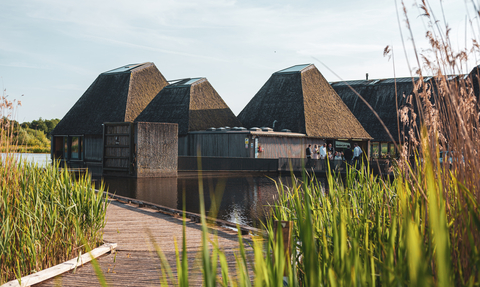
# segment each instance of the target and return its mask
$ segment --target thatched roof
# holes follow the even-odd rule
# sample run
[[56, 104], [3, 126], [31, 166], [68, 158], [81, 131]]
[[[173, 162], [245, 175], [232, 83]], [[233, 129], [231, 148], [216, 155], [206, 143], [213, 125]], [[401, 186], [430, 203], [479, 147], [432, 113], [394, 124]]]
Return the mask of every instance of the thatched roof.
[[[417, 103], [414, 97], [414, 82], [420, 81], [418, 77], [406, 77], [404, 78], [397, 78], [366, 80], [359, 80], [330, 83], [333, 88], [372, 137], [377, 141], [387, 142], [392, 141], [390, 137], [374, 114], [367, 106], [355, 93], [352, 88], [364, 98], [369, 103], [379, 116], [390, 132], [394, 141], [398, 142], [399, 130], [402, 140], [408, 139], [408, 131], [410, 127], [405, 125], [398, 119], [397, 106], [399, 110], [410, 110], [409, 114], [413, 113], [418, 114]], [[437, 81], [432, 76], [423, 77], [423, 81], [429, 85], [433, 94], [438, 94]], [[452, 82], [465, 78], [465, 75], [446, 75], [447, 80]], [[473, 77], [473, 81], [475, 92], [478, 96], [478, 78]], [[471, 75], [478, 73], [478, 69], [474, 68], [470, 74]], [[430, 100], [434, 106], [436, 97], [432, 96]], [[415, 124], [420, 125], [419, 116]], [[421, 87], [420, 85], [417, 92], [421, 92]]]
[[305, 134], [310, 137], [354, 139], [371, 139], [369, 135], [314, 65], [308, 64], [294, 66], [274, 73], [237, 117], [247, 128], [264, 126], [271, 127], [275, 126], [275, 130], [289, 129], [293, 132]]
[[[397, 95], [395, 92], [395, 79], [367, 80], [361, 80], [331, 83], [332, 87], [337, 93], [375, 141], [384, 141], [389, 142], [391, 140], [387, 133], [374, 114], [360, 98], [355, 93], [352, 88], [364, 98], [372, 107], [383, 121], [393, 137], [394, 141], [398, 141], [397, 108], [395, 102], [397, 100], [399, 109], [409, 105], [413, 110], [415, 106], [415, 102], [412, 98], [408, 103], [408, 96], [413, 93], [413, 86], [412, 78], [396, 78]], [[413, 78], [414, 81], [419, 79]]]
[[211, 127], [237, 126], [241, 126], [241, 124], [230, 109], [208, 81], [206, 78], [188, 78], [176, 82], [164, 88], [158, 94], [145, 109], [135, 120], [141, 122], [154, 122], [177, 123], [178, 127], [179, 135], [185, 135], [190, 131], [194, 131], [205, 130]]
[[103, 133], [102, 124], [105, 122], [132, 122], [157, 94], [164, 87], [168, 84], [166, 80], [153, 63], [144, 63], [128, 65], [100, 74], [87, 90], [63, 118], [52, 132], [53, 135], [81, 135], [85, 134], [96, 135], [100, 135]]
[[472, 78], [474, 90], [475, 96], [476, 94], [477, 101], [480, 101], [480, 90], [479, 86], [480, 76], [480, 65], [479, 65], [475, 67], [474, 67], [470, 73], [469, 76], [473, 77]]

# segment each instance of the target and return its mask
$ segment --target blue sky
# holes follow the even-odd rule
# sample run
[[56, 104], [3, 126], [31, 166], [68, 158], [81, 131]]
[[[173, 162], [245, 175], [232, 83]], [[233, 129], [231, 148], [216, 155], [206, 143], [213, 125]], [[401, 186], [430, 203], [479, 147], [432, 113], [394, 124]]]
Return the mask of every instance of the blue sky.
[[[100, 73], [127, 64], [152, 61], [167, 79], [194, 77], [206, 77], [233, 111], [237, 115], [274, 72], [296, 64], [313, 63], [330, 82], [340, 80], [320, 64], [320, 60], [343, 79], [363, 79], [368, 72], [371, 79], [393, 77], [392, 61], [382, 56], [386, 45], [394, 46], [397, 76], [409, 76], [398, 25], [394, 0], [346, 1], [303, 0], [291, 1], [255, 1], [209, 0], [202, 1], [148, 0], [127, 1], [117, 0], [2, 0], [0, 7], [0, 83], [10, 98], [23, 101], [15, 117], [21, 122], [41, 118], [62, 118]], [[452, 45], [460, 48], [465, 46], [465, 18], [468, 13], [471, 19], [476, 15], [470, 5], [460, 0], [444, 0], [443, 4], [447, 22], [452, 29]], [[428, 48], [424, 36], [426, 27], [414, 0], [405, 1], [417, 45], [421, 48]], [[432, 1], [432, 6], [443, 23], [443, 17], [437, 1]], [[405, 35], [408, 58], [413, 56], [409, 36]], [[467, 46], [472, 38], [471, 26], [467, 26]], [[472, 56], [469, 69], [478, 64]], [[474, 19], [474, 27], [478, 30], [478, 19]], [[406, 34], [405, 25], [402, 19], [401, 27]], [[478, 0], [474, 0], [478, 8]]]

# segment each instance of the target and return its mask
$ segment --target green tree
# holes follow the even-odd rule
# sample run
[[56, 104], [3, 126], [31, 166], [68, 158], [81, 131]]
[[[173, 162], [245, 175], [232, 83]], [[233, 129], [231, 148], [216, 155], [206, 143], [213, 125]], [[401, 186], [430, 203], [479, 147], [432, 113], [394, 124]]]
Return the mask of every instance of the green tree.
[[43, 119], [41, 117], [37, 120], [33, 120], [32, 122], [23, 122], [21, 125], [22, 128], [27, 129], [29, 128], [34, 130], [43, 131], [47, 138], [50, 139], [51, 137], [51, 133], [58, 123], [59, 123], [60, 119], [57, 118], [49, 120]]

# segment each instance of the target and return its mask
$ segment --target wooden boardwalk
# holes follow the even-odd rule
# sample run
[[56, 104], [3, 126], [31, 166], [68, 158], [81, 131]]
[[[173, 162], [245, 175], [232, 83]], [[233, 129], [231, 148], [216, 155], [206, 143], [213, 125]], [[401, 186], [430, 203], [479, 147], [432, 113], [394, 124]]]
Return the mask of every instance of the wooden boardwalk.
[[[153, 250], [152, 239], [157, 243], [165, 254], [173, 269], [176, 265], [175, 256], [174, 239], [175, 237], [181, 250], [182, 238], [182, 219], [163, 214], [148, 208], [141, 208], [136, 205], [123, 203], [113, 200], [107, 210], [107, 221], [104, 231], [104, 241], [118, 244], [116, 252], [100, 257], [98, 261], [109, 286], [153, 286], [160, 285], [161, 269], [160, 261], [157, 255]], [[186, 228], [187, 246], [191, 286], [202, 286], [202, 276], [198, 253], [201, 246], [201, 224], [187, 220]], [[70, 272], [41, 283], [35, 286], [100, 286], [91, 263], [89, 263], [77, 269], [75, 273]], [[231, 268], [230, 272], [234, 275], [234, 252], [238, 251], [238, 241], [236, 232], [227, 228], [215, 227], [218, 237], [219, 244], [226, 254]], [[249, 249], [248, 253], [253, 252]]]

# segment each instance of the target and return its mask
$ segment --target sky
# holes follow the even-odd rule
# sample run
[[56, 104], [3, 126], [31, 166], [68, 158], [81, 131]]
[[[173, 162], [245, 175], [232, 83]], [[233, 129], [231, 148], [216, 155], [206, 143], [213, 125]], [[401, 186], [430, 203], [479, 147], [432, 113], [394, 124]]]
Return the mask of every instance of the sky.
[[[342, 1], [320, 0], [278, 0], [274, 1], [232, 0], [139, 0], [133, 1], [111, 0], [2, 0], [0, 6], [0, 84], [9, 100], [16, 99], [22, 101], [14, 116], [20, 122], [42, 119], [62, 118], [101, 73], [127, 64], [153, 62], [167, 80], [198, 77], [206, 77], [226, 103], [237, 116], [274, 72], [294, 65], [313, 63], [328, 81], [364, 79], [367, 72], [372, 79], [410, 76], [416, 66], [412, 46], [399, 0]], [[452, 45], [460, 50], [469, 45], [478, 28], [478, 19], [471, 2], [480, 7], [479, 0], [443, 0], [444, 18], [439, 1], [430, 2], [442, 28], [446, 20], [451, 30]], [[428, 25], [415, 0], [404, 0], [418, 51], [429, 48], [424, 34]], [[382, 56], [386, 45], [393, 47], [394, 59]], [[479, 62], [472, 56], [465, 70], [470, 70]], [[400, 26], [397, 16], [396, 4], [399, 8]], [[400, 29], [403, 33], [403, 44]]]

